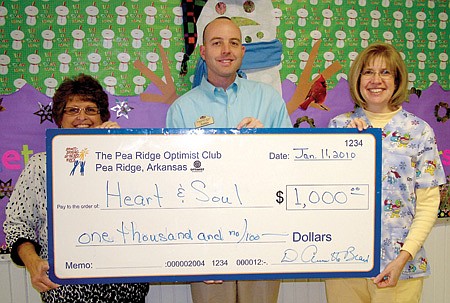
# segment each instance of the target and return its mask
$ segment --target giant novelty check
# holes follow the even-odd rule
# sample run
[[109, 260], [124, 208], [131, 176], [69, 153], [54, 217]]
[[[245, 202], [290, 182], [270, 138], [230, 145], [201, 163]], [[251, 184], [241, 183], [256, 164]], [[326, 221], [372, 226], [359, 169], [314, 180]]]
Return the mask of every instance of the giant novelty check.
[[49, 249], [50, 277], [58, 283], [88, 283], [162, 281], [198, 281], [205, 280], [352, 277], [371, 277], [379, 273], [380, 227], [380, 130], [374, 129], [359, 133], [354, 129], [266, 129], [238, 131], [234, 129], [120, 129], [56, 130], [47, 130], [47, 149]]

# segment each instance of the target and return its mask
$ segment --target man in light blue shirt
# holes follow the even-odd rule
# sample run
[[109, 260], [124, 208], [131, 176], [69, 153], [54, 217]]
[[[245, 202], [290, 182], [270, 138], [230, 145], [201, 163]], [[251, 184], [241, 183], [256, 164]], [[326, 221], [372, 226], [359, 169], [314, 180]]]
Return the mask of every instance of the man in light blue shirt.
[[[207, 68], [207, 77], [202, 78], [201, 84], [177, 99], [169, 108], [166, 119], [166, 126], [170, 128], [196, 128], [200, 127], [213, 128], [291, 128], [292, 124], [284, 102], [279, 93], [270, 85], [240, 78], [237, 76], [246, 48], [242, 45], [240, 29], [228, 17], [219, 17], [208, 24], [205, 28], [203, 34], [203, 44], [200, 48], [200, 55], [205, 60]], [[280, 282], [275, 280], [267, 281], [210, 281], [191, 283], [191, 290], [194, 303], [277, 303]]]
[[237, 72], [241, 65], [245, 50], [241, 42], [241, 34], [239, 29], [230, 19], [222, 17], [214, 20], [204, 28], [204, 42], [200, 49], [201, 57], [205, 60], [207, 68], [207, 78], [202, 79], [201, 84], [177, 99], [168, 110], [166, 121], [166, 126], [170, 128], [195, 128], [199, 127], [218, 128], [255, 128], [259, 127], [274, 128], [292, 128], [292, 123], [286, 109], [285, 103], [278, 92], [270, 85], [237, 77]]

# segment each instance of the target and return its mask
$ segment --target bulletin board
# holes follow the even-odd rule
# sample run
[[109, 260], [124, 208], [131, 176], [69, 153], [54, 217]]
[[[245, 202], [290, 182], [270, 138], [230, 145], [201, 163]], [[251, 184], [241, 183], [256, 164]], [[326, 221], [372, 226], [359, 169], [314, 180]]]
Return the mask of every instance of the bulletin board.
[[[124, 1], [113, 0], [105, 1], [24, 1], [4, 0], [0, 4], [0, 140], [0, 222], [4, 221], [5, 209], [19, 175], [32, 155], [45, 150], [45, 130], [55, 127], [51, 114], [51, 99], [57, 86], [67, 77], [83, 73], [90, 74], [100, 81], [108, 95], [112, 120], [124, 127], [160, 128], [165, 126], [165, 116], [168, 108], [173, 101], [191, 88], [199, 50], [195, 40], [193, 45], [185, 40], [199, 35], [191, 30], [197, 26], [186, 18], [184, 1], [161, 0], [150, 3], [142, 0]], [[409, 74], [410, 101], [403, 104], [404, 108], [427, 121], [435, 131], [442, 162], [448, 181], [450, 174], [450, 141], [448, 129], [450, 114], [450, 88], [448, 68], [449, 37], [448, 32], [449, 1], [377, 1], [299, 0], [247, 1], [227, 0], [222, 1], [196, 0], [188, 10], [194, 10], [202, 24], [222, 12], [240, 23], [248, 50], [254, 42], [277, 41], [281, 44], [280, 62], [268, 72], [256, 76], [261, 81], [272, 80], [287, 104], [303, 102], [295, 94], [297, 87], [306, 95], [312, 80], [320, 74], [326, 75], [326, 109], [311, 106], [304, 110], [295, 105], [288, 111], [295, 128], [325, 128], [331, 118], [353, 109], [346, 76], [355, 56], [370, 43], [377, 41], [392, 43], [401, 53], [405, 60]], [[441, 189], [441, 204], [438, 217], [448, 217], [450, 213], [449, 181]], [[7, 252], [3, 231], [0, 229], [0, 252]], [[181, 76], [184, 55], [189, 53], [185, 74]], [[308, 60], [312, 60], [310, 68], [306, 68]]]

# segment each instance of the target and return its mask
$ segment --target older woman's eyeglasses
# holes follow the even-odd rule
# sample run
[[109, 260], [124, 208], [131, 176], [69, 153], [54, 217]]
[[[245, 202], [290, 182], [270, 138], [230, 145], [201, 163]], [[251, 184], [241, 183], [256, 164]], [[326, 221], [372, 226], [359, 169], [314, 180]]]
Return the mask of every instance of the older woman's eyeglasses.
[[99, 114], [100, 114], [100, 109], [99, 109], [96, 107], [88, 107], [84, 108], [74, 107], [67, 107], [64, 109], [64, 113], [70, 116], [71, 116], [79, 115], [83, 110], [85, 114], [89, 116], [93, 116]]
[[379, 71], [375, 71], [370, 69], [366, 69], [368, 70], [364, 70], [361, 72], [361, 76], [366, 79], [373, 78], [374, 76], [378, 74], [380, 78], [385, 79], [383, 80], [391, 79], [393, 76], [392, 72], [390, 70], [384, 69]]

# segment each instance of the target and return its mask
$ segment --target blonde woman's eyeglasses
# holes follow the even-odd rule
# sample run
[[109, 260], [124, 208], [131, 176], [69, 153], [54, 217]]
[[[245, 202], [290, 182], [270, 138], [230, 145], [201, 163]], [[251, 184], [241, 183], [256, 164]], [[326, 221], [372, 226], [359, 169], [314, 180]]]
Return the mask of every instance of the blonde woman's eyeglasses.
[[369, 69], [365, 70], [364, 69], [361, 73], [361, 76], [366, 79], [372, 78], [376, 75], [378, 74], [380, 78], [385, 79], [385, 80], [393, 78], [393, 75], [391, 71], [386, 69], [384, 69], [380, 71], [376, 71]]

